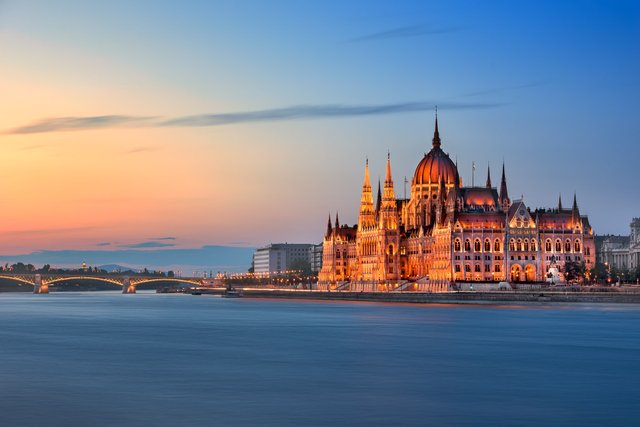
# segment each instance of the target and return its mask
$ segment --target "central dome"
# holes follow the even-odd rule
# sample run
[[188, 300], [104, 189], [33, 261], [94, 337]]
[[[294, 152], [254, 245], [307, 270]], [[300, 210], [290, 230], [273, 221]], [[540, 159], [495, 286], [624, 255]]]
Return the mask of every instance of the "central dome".
[[446, 153], [444, 153], [440, 147], [441, 143], [439, 135], [437, 117], [436, 115], [435, 130], [433, 140], [433, 147], [431, 151], [425, 155], [418, 165], [413, 178], [412, 185], [431, 184], [439, 184], [441, 177], [444, 178], [444, 183], [453, 185], [458, 178], [458, 174], [456, 166]]

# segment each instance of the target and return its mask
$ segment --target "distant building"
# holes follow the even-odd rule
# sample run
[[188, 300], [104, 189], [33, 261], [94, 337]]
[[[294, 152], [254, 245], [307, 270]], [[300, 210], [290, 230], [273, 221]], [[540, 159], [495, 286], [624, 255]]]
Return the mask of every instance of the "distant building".
[[303, 262], [311, 266], [310, 254], [312, 248], [316, 245], [308, 244], [273, 243], [255, 250], [253, 257], [253, 261], [254, 273], [270, 273], [283, 272], [290, 269], [297, 264], [298, 265]]
[[621, 235], [597, 236], [597, 261], [617, 271], [634, 271], [640, 268], [640, 218], [633, 218], [630, 227], [630, 235]]
[[412, 178], [410, 198], [396, 199], [389, 156], [387, 156], [386, 172], [383, 186], [378, 185], [377, 201], [375, 205], [369, 174], [368, 161], [365, 167], [358, 222], [355, 226], [340, 225], [337, 215], [333, 225], [330, 218], [324, 240], [323, 265], [317, 286], [322, 289], [383, 290], [408, 288], [432, 291], [446, 290], [453, 282], [540, 282], [546, 280], [553, 269], [561, 271], [567, 262], [584, 263], [588, 271], [595, 266], [595, 251], [593, 231], [586, 216], [581, 214], [574, 194], [572, 207], [564, 208], [559, 200], [557, 208], [531, 210], [522, 199], [512, 200], [508, 195], [504, 164], [499, 187], [494, 187], [488, 170], [485, 185], [464, 187], [456, 165], [442, 148], [436, 116], [432, 148], [420, 161]]
[[312, 273], [317, 274], [319, 273], [322, 267], [323, 253], [323, 244], [322, 243], [315, 245], [311, 245], [309, 252], [309, 259]]

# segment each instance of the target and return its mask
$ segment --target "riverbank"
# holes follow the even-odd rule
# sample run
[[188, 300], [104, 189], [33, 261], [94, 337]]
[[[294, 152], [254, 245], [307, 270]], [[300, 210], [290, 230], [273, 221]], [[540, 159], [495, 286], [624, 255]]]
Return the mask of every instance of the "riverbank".
[[[252, 298], [273, 298], [296, 299], [359, 301], [398, 303], [453, 304], [502, 304], [525, 303], [617, 303], [640, 304], [640, 292], [572, 292], [520, 291], [494, 291], [486, 292], [470, 291], [439, 293], [396, 292], [350, 292], [268, 289], [258, 289], [244, 288], [243, 292], [245, 297]], [[201, 294], [222, 294], [223, 289], [203, 289]]]

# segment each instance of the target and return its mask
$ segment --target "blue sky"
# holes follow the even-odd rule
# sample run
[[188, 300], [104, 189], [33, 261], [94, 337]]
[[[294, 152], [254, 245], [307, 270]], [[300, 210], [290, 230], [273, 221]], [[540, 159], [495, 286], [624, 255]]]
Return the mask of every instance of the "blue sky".
[[[627, 233], [631, 217], [640, 215], [640, 140], [640, 16], [637, 2], [595, 1], [488, 1], [484, 2], [388, 1], [140, 1], [85, 2], [5, 1], [0, 3], [0, 42], [3, 47], [0, 119], [7, 166], [0, 179], [12, 183], [5, 196], [3, 251], [11, 254], [43, 250], [90, 250], [96, 247], [106, 250], [147, 241], [150, 235], [176, 236], [171, 247], [141, 247], [148, 251], [191, 249], [209, 245], [256, 246], [276, 241], [307, 242], [320, 241], [328, 212], [339, 210], [342, 221], [356, 222], [365, 155], [369, 157], [374, 181], [382, 173], [389, 148], [398, 197], [402, 195], [402, 178], [411, 176], [424, 151], [430, 149], [434, 104], [439, 104], [443, 149], [457, 159], [465, 185], [471, 182], [471, 161], [477, 163], [476, 182], [484, 182], [487, 163], [491, 165], [495, 182], [504, 159], [512, 198], [522, 195], [531, 207], [554, 206], [560, 192], [567, 205], [576, 191], [582, 212], [589, 215], [596, 233]], [[31, 204], [35, 193], [48, 208], [39, 216]], [[71, 236], [62, 232], [73, 227], [86, 229]], [[34, 127], [47, 132], [15, 133]], [[382, 114], [362, 114], [378, 108]], [[62, 169], [55, 161], [68, 161]]]

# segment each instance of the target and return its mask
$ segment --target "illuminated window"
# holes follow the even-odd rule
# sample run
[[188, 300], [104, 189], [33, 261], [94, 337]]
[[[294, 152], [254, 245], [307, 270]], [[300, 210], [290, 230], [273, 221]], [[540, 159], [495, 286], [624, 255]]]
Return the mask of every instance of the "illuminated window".
[[561, 252], [562, 248], [561, 242], [558, 238], [555, 243], [555, 251], [557, 252]]
[[491, 248], [490, 240], [486, 238], [484, 246], [484, 251], [486, 252], [490, 252]]
[[479, 239], [476, 239], [474, 242], [474, 249], [476, 252], [480, 252], [481, 248], [481, 244]]
[[574, 252], [579, 252], [581, 251], [581, 247], [580, 242], [579, 240], [576, 240], [574, 246]]
[[516, 250], [522, 251], [523, 249], [523, 244], [521, 239], [518, 239], [517, 243], [517, 247]]
[[494, 243], [494, 251], [499, 252], [501, 250], [500, 247], [500, 242], [497, 238]]
[[461, 250], [461, 243], [459, 239], [456, 239], [454, 243], [454, 249], [457, 253], [458, 252]]
[[496, 264], [494, 267], [494, 271], [496, 272], [500, 272], [501, 270], [501, 268], [499, 264]]
[[523, 244], [524, 246], [524, 251], [529, 251], [529, 243], [528, 239], [525, 239]]
[[515, 251], [515, 243], [514, 239], [510, 239], [509, 244], [509, 250], [511, 251]]
[[532, 251], [536, 251], [537, 250], [536, 246], [537, 248], [537, 243], [535, 239], [532, 239], [531, 242], [531, 249]]
[[567, 239], [565, 242], [565, 252], [571, 252], [571, 244], [570, 240]]
[[478, 273], [482, 270], [480, 270], [480, 265], [476, 264], [474, 270], [476, 270], [474, 271]]
[[545, 248], [546, 252], [551, 252], [552, 248], [551, 240], [549, 239], [547, 239], [545, 243]]
[[456, 264], [455, 267], [455, 272], [460, 272], [461, 270], [460, 265]]
[[471, 250], [471, 246], [470, 241], [469, 239], [466, 239], [464, 245], [464, 247], [465, 251], [469, 251]]

